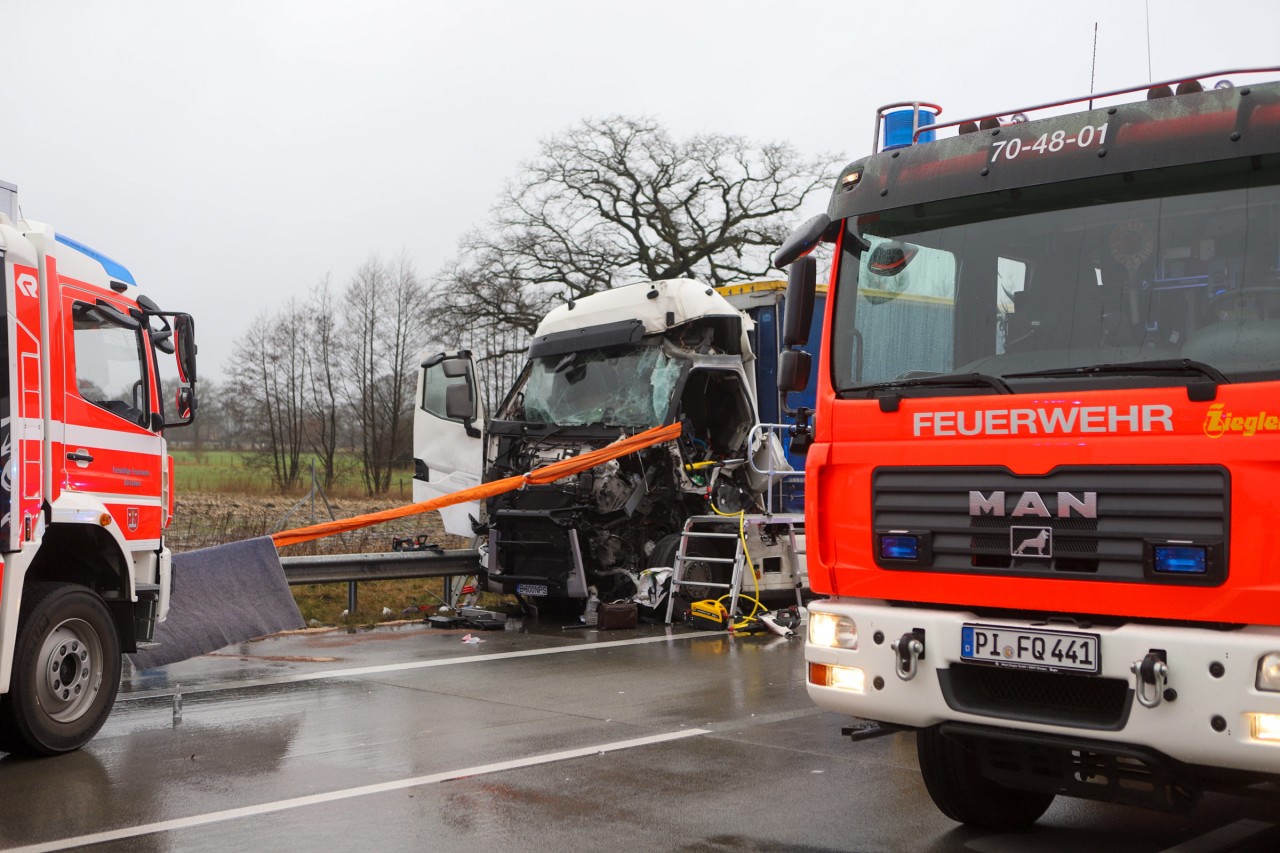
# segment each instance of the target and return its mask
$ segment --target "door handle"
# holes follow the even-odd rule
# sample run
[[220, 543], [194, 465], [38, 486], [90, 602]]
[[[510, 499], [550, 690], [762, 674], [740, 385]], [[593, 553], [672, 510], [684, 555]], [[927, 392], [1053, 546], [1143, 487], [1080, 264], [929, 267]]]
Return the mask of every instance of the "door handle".
[[94, 461], [94, 457], [88, 453], [76, 452], [68, 452], [66, 455], [69, 460], [80, 462], [90, 463]]

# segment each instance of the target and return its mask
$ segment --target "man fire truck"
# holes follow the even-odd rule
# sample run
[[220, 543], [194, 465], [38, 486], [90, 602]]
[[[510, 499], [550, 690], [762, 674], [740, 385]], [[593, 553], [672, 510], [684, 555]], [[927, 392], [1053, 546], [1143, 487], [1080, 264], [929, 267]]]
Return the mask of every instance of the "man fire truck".
[[[774, 258], [791, 269], [794, 305], [813, 289], [814, 265], [805, 254], [823, 239], [835, 243], [807, 480], [808, 577], [814, 593], [806, 649], [808, 692], [819, 706], [876, 722], [849, 728], [855, 739], [878, 729], [914, 729], [924, 783], [939, 809], [957, 821], [1006, 829], [1032, 824], [1059, 794], [1180, 811], [1204, 789], [1274, 781], [1280, 776], [1280, 267], [1280, 83], [1244, 84], [1257, 70], [1155, 85], [1135, 103], [1132, 89], [1092, 96], [1087, 110], [1038, 118], [1081, 99], [943, 125], [929, 104], [882, 107], [886, 146], [843, 170], [826, 214], [800, 228]], [[802, 387], [806, 352], [784, 352], [785, 384]], [[786, 335], [791, 348], [805, 344], [798, 326]]]
[[[166, 453], [165, 429], [191, 422], [195, 408], [195, 346], [191, 316], [157, 309], [123, 266], [41, 223], [16, 221], [13, 185], [0, 184], [0, 295], [5, 323], [0, 327], [0, 557], [0, 752], [45, 755], [75, 750], [93, 738], [110, 713], [119, 684], [122, 655], [151, 640], [154, 624], [165, 617], [170, 591], [170, 554], [162, 538], [173, 511], [172, 460]], [[161, 382], [161, 358], [176, 367], [176, 382]]]

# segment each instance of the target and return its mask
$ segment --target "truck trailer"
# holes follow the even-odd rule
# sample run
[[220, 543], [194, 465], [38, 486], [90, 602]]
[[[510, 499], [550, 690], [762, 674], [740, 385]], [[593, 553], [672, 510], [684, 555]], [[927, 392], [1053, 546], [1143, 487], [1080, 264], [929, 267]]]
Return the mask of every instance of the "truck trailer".
[[[925, 786], [940, 810], [959, 822], [1003, 828], [1028, 826], [1061, 794], [1183, 812], [1203, 791], [1280, 780], [1280, 517], [1275, 496], [1280, 450], [1280, 88], [1275, 68], [1204, 75], [941, 124], [936, 107], [919, 101], [889, 105], [877, 114], [877, 151], [842, 170], [826, 213], [803, 225], [774, 257], [791, 270], [792, 300], [805, 300], [815, 277], [806, 253], [823, 240], [836, 244], [819, 359], [813, 441], [807, 456], [806, 522], [811, 603], [806, 652], [806, 689], [818, 706], [860, 719], [848, 727], [855, 740], [882, 731], [913, 730]], [[789, 329], [781, 381], [802, 384], [808, 356]]]

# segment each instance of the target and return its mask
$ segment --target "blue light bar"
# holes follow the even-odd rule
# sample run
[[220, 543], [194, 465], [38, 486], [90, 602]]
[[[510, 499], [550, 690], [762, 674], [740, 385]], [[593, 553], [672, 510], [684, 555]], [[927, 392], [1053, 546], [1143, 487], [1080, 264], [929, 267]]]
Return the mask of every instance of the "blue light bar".
[[1177, 545], [1154, 545], [1153, 550], [1154, 571], [1159, 573], [1182, 574], [1206, 574], [1208, 570], [1207, 549], [1201, 546]]
[[55, 240], [91, 258], [101, 264], [108, 276], [112, 278], [127, 284], [136, 285], [134, 278], [127, 268], [118, 262], [86, 245], [60, 234], [55, 234]]
[[914, 535], [890, 535], [880, 534], [879, 539], [879, 551], [881, 559], [898, 560], [918, 560], [920, 555], [920, 544], [919, 537]]

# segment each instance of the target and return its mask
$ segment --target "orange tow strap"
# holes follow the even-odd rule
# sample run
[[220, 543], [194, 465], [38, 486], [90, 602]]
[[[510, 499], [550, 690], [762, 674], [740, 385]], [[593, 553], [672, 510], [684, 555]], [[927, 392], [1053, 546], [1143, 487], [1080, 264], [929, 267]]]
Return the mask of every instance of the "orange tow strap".
[[411, 515], [419, 514], [474, 500], [480, 500], [520, 488], [527, 484], [547, 484], [648, 447], [676, 439], [681, 434], [681, 424], [676, 423], [650, 429], [601, 448], [523, 474], [486, 483], [426, 501], [342, 520], [337, 520], [275, 533], [272, 538], [277, 548], [313, 540]]

